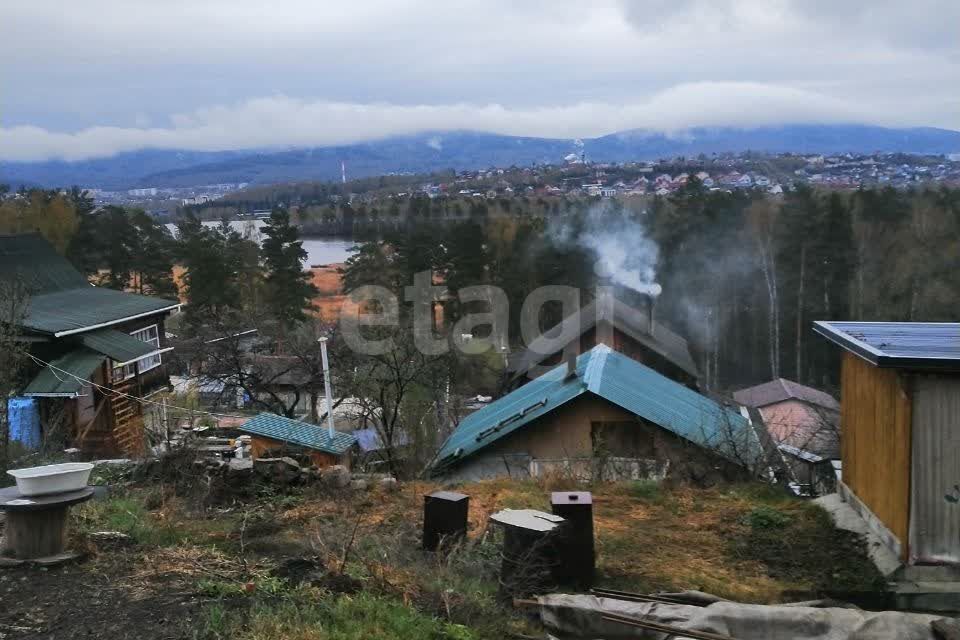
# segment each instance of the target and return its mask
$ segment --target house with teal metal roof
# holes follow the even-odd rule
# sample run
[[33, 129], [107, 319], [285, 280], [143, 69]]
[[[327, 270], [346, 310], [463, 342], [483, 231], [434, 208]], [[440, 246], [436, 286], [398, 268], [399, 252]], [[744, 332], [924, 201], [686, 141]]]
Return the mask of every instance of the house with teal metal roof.
[[39, 234], [0, 235], [0, 286], [22, 298], [22, 310], [14, 319], [29, 355], [27, 375], [18, 395], [38, 399], [41, 427], [62, 429], [69, 443], [89, 456], [139, 455], [145, 447], [144, 408], [130, 397], [142, 397], [170, 386], [163, 355], [171, 350], [164, 331], [165, 318], [180, 307], [180, 302], [95, 286]]
[[357, 445], [357, 438], [353, 435], [312, 424], [269, 413], [262, 413], [239, 426], [240, 431], [251, 436], [251, 452], [253, 458], [268, 457], [301, 453], [310, 460], [314, 466], [323, 467], [339, 464], [349, 466], [351, 454]]
[[717, 402], [671, 379], [602, 343], [465, 417], [440, 450], [431, 466], [432, 475], [467, 480], [508, 475], [522, 477], [558, 473], [606, 477], [660, 477], [671, 475], [701, 481], [742, 475], [765, 457], [754, 416], [736, 405]]

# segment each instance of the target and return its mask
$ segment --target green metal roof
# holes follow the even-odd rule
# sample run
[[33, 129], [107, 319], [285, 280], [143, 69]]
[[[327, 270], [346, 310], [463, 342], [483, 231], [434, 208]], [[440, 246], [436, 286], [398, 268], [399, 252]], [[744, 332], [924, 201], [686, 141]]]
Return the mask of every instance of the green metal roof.
[[707, 447], [737, 462], [743, 462], [750, 456], [760, 453], [759, 442], [748, 421], [739, 413], [661, 375], [652, 369], [601, 344], [578, 356], [576, 366], [576, 376], [566, 377], [566, 364], [559, 366], [465, 418], [442, 447], [433, 466], [434, 472], [457, 463], [492, 443], [522, 428], [573, 399], [588, 393], [598, 396], [642, 418], [697, 444]]
[[90, 379], [96, 369], [106, 360], [105, 356], [85, 348], [81, 348], [70, 352], [56, 359], [38, 373], [36, 377], [26, 386], [21, 395], [30, 396], [74, 396], [78, 394], [83, 386], [83, 382], [72, 376], [76, 376], [85, 381]]
[[134, 294], [90, 285], [85, 277], [63, 257], [38, 233], [0, 236], [0, 280], [21, 282], [26, 286], [30, 295], [23, 326], [30, 330], [57, 335], [76, 333], [175, 308], [179, 302]]
[[30, 329], [59, 336], [72, 333], [77, 333], [172, 309], [178, 306], [178, 302], [87, 285], [81, 288], [70, 289], [31, 297], [23, 325]]
[[21, 281], [34, 295], [89, 285], [86, 278], [63, 257], [56, 253], [53, 247], [38, 233], [16, 235], [0, 235], [0, 279]]
[[79, 336], [81, 343], [90, 349], [104, 355], [108, 356], [118, 364], [126, 364], [144, 357], [157, 351], [156, 346], [137, 339], [126, 333], [108, 328], [84, 333]]
[[356, 437], [350, 434], [335, 431], [332, 440], [329, 436], [327, 428], [267, 413], [262, 413], [238, 427], [240, 431], [298, 445], [335, 455], [340, 455], [346, 452], [356, 441]]

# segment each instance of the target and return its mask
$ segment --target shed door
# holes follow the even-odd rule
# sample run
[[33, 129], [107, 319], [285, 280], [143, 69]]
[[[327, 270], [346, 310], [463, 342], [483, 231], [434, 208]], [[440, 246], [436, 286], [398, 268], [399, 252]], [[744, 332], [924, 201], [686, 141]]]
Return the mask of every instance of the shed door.
[[910, 544], [911, 561], [919, 563], [960, 563], [960, 378], [943, 376], [915, 376], [913, 388]]

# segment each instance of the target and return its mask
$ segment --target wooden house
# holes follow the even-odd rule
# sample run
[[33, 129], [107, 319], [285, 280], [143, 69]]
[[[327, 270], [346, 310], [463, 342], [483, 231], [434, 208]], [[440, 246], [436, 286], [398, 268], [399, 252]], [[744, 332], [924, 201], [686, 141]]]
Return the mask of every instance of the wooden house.
[[905, 565], [960, 565], [960, 376], [960, 323], [816, 322], [813, 329], [843, 349], [841, 383], [842, 480], [839, 491]]
[[267, 413], [262, 413], [238, 427], [240, 431], [251, 436], [251, 456], [255, 459], [269, 457], [289, 456], [309, 460], [311, 465], [323, 468], [339, 464], [349, 467], [356, 449], [357, 439], [354, 435], [335, 431], [331, 434], [328, 428]]
[[144, 452], [146, 444], [143, 405], [131, 397], [144, 398], [170, 387], [163, 356], [172, 349], [167, 343], [164, 327], [165, 318], [180, 306], [178, 302], [94, 286], [38, 234], [8, 236], [0, 236], [0, 282], [8, 291], [21, 290], [25, 304], [22, 313], [13, 319], [20, 330], [19, 340], [29, 354], [26, 379], [17, 395], [35, 399], [43, 429], [63, 437], [65, 446], [78, 447], [85, 456], [135, 456]]
[[666, 377], [651, 368], [600, 343], [589, 350], [465, 417], [442, 447], [431, 467], [432, 474], [462, 481], [501, 476], [526, 477], [569, 473], [580, 479], [659, 478], [673, 476], [703, 482], [741, 476], [766, 455], [751, 415], [738, 407], [719, 403]]
[[686, 341], [653, 318], [653, 299], [646, 299], [643, 309], [634, 308], [609, 293], [603, 293], [594, 300], [566, 318], [531, 342], [525, 350], [509, 357], [507, 369], [511, 380], [510, 388], [516, 388], [536, 376], [537, 372], [560, 364], [566, 356], [584, 353], [596, 345], [603, 344], [649, 367], [664, 376], [692, 389], [698, 389], [698, 371]]

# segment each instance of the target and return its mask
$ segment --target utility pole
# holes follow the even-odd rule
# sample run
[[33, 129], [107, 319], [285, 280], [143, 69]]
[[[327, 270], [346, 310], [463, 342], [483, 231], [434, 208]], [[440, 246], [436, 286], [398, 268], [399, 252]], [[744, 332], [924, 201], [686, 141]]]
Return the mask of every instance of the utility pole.
[[161, 411], [165, 437], [165, 440], [168, 451], [170, 447], [170, 430], [168, 420], [166, 401], [166, 397], [161, 400]]
[[323, 371], [325, 391], [325, 399], [328, 422], [328, 435], [331, 441], [335, 434], [333, 417], [332, 412], [332, 397], [329, 365], [326, 345], [328, 337], [322, 337], [317, 340], [321, 346], [322, 365]]

